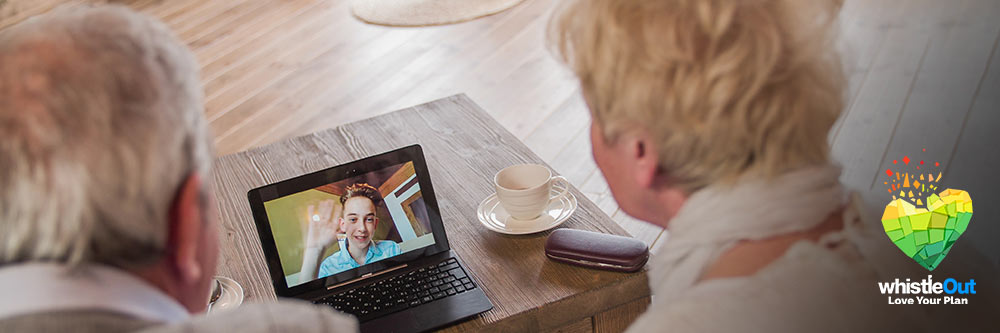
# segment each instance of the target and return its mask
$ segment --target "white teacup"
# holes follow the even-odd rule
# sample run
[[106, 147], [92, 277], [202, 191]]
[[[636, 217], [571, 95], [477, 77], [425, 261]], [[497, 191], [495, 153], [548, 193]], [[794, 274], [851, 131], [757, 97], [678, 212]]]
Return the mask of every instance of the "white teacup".
[[[534, 164], [524, 164], [506, 167], [496, 174], [494, 181], [496, 191], [499, 201], [512, 218], [520, 220], [531, 220], [539, 217], [552, 200], [559, 200], [568, 194], [569, 182], [563, 176], [553, 176], [551, 170], [542, 165]], [[561, 192], [555, 195], [551, 195], [551, 190], [555, 182], [563, 182]]]

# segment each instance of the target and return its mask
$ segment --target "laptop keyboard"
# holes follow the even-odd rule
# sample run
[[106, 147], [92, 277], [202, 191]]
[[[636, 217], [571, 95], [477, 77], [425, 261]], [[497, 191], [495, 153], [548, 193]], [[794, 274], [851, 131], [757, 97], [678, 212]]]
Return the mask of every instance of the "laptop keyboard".
[[477, 288], [455, 258], [450, 258], [440, 263], [422, 268], [357, 288], [316, 301], [315, 303], [328, 305], [339, 311], [345, 312], [356, 316], [362, 322], [447, 297], [462, 293]]

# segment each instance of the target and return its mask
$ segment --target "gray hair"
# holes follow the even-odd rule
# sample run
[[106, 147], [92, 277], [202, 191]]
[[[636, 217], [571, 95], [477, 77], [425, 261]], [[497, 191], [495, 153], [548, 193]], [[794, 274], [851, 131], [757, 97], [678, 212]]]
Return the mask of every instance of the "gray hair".
[[207, 125], [203, 117], [203, 95], [194, 56], [159, 21], [121, 6], [62, 8], [0, 31], [0, 265], [31, 261], [48, 261], [75, 264], [93, 262], [122, 267], [138, 267], [158, 260], [164, 254], [168, 235], [167, 217], [175, 195], [187, 177], [195, 171], [207, 178], [213, 153]]

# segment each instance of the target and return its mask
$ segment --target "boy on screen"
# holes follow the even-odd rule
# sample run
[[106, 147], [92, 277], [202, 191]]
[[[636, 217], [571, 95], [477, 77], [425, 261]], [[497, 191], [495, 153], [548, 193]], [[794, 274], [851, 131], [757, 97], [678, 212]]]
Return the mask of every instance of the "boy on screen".
[[[303, 268], [303, 274], [309, 278], [324, 277], [400, 254], [399, 244], [389, 240], [377, 241], [371, 239], [377, 227], [376, 206], [383, 200], [377, 189], [365, 183], [359, 183], [348, 186], [340, 200], [344, 212], [336, 224], [331, 222], [333, 206], [333, 200], [321, 202], [314, 215], [314, 206], [308, 206], [309, 229], [306, 239]], [[325, 250], [336, 238], [337, 229], [345, 234], [345, 239], [338, 242], [340, 250], [326, 258], [317, 266], [318, 259]]]

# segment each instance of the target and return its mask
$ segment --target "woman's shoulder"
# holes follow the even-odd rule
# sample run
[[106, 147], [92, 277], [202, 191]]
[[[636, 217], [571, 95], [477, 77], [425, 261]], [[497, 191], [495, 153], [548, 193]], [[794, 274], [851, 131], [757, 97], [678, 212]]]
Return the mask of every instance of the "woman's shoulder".
[[[713, 279], [697, 283], [671, 302], [651, 305], [646, 314], [638, 320], [631, 331], [639, 332], [660, 327], [670, 327], [679, 331], [702, 332], [745, 331], [747, 327], [754, 327], [753, 331], [770, 332], [834, 332], [878, 330], [874, 328], [896, 329], [887, 318], [905, 317], [895, 309], [878, 307], [886, 301], [874, 290], [875, 280], [863, 263], [847, 260], [837, 253], [807, 241], [791, 247], [786, 254], [755, 274], [741, 277]], [[853, 318], [847, 322], [841, 318]]]
[[[664, 305], [657, 310], [660, 319], [648, 320], [691, 325], [691, 331], [736, 331], [748, 324], [766, 331], [790, 331], [835, 332], [885, 329], [890, 331], [899, 328], [890, 324], [896, 322], [886, 318], [911, 318], [910, 314], [887, 305], [885, 300], [875, 287], [879, 279], [870, 262], [850, 249], [850, 243], [839, 246], [806, 241], [801, 241], [794, 244], [780, 257], [753, 275], [740, 277], [707, 280], [696, 284], [675, 301]], [[837, 318], [853, 318], [848, 322]]]

